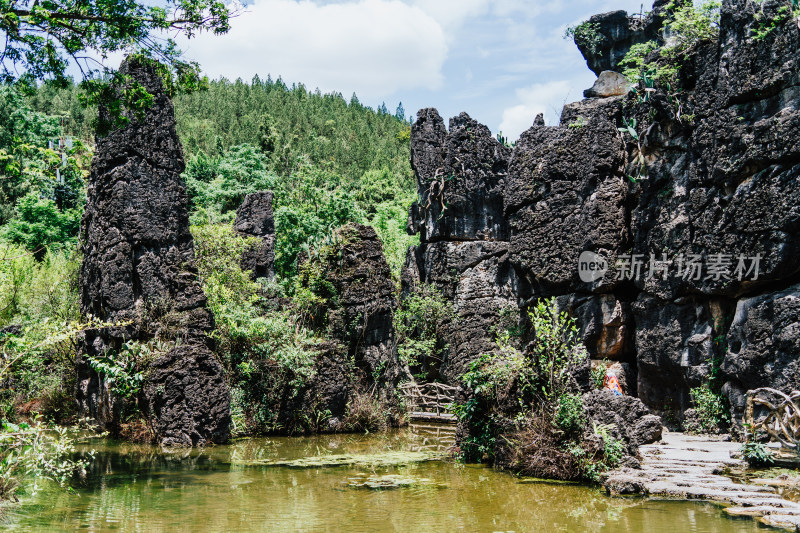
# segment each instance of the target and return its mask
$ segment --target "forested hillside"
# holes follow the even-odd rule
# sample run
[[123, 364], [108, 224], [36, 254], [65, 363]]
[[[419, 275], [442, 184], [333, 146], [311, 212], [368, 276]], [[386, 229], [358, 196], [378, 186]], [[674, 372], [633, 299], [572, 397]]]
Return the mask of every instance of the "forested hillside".
[[[254, 78], [251, 83], [222, 81], [210, 82], [208, 90], [177, 96], [174, 101], [179, 134], [184, 147], [194, 224], [229, 222], [246, 193], [267, 188], [275, 191], [276, 223], [282, 236], [277, 245], [277, 273], [284, 278], [293, 276], [297, 252], [311, 240], [323, 238], [333, 228], [351, 221], [372, 223], [381, 235], [394, 273], [398, 272], [410, 239], [404, 231], [407, 209], [416, 192], [409, 162], [408, 144], [410, 125], [403, 116], [402, 105], [393, 116], [383, 106], [377, 111], [361, 105], [354, 94], [349, 103], [339, 94], [310, 93], [303, 85], [286, 86], [281, 80]], [[83, 107], [78, 88], [58, 89], [48, 86], [25, 89], [19, 86], [4, 87], [3, 107], [0, 114], [0, 148], [4, 162], [0, 222], [12, 225], [4, 230], [10, 241], [44, 253], [43, 248], [74, 243], [78, 228], [83, 181], [90, 160], [96, 109]], [[74, 139], [62, 162], [57, 140], [60, 134]], [[33, 209], [55, 224], [31, 228]]]
[[[291, 298], [297, 290], [297, 254], [318, 247], [332, 237], [334, 230], [352, 221], [372, 225], [380, 237], [396, 282], [408, 246], [419, 241], [405, 232], [408, 207], [417, 194], [409, 159], [410, 125], [399, 108], [396, 115], [362, 106], [354, 95], [348, 103], [341, 95], [307, 91], [301, 84], [289, 88], [281, 81], [254, 79], [252, 83], [213, 81], [205, 91], [174, 96], [175, 113], [186, 162], [184, 177], [191, 200], [191, 215], [201, 276], [219, 327], [218, 343], [228, 347], [227, 365], [257, 360], [256, 355], [281, 338], [279, 352], [304, 354], [305, 333], [295, 328], [293, 314], [280, 313], [266, 319], [258, 308], [259, 288], [229, 264], [241, 250], [243, 240], [232, 235], [231, 223], [246, 194], [265, 189], [274, 191], [276, 279], [270, 290]], [[73, 347], [54, 336], [66, 322], [79, 320], [77, 279], [80, 260], [78, 233], [86, 195], [86, 180], [94, 147], [95, 108], [83, 105], [78, 87], [59, 89], [46, 85], [36, 87], [20, 83], [0, 87], [0, 257], [0, 326], [19, 326], [26, 333], [19, 338], [7, 336], [6, 348], [22, 355], [8, 368], [14, 387], [3, 387], [0, 408], [5, 419], [15, 419], [19, 413], [40, 412], [53, 419], [69, 419], [73, 413]], [[142, 370], [122, 360], [118, 365], [122, 376], [134, 383]], [[249, 378], [233, 371], [231, 381], [245, 380]], [[297, 360], [290, 357], [285, 362], [290, 368]], [[308, 302], [298, 295], [299, 308]]]

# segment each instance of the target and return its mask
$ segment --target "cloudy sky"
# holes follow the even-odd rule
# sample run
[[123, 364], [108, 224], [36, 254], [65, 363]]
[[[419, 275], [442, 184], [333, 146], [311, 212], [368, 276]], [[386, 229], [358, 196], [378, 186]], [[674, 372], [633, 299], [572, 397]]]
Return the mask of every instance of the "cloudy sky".
[[547, 124], [553, 124], [563, 103], [580, 99], [583, 89], [590, 87], [595, 79], [572, 42], [562, 38], [565, 27], [581, 22], [593, 14], [618, 9], [639, 12], [641, 0], [252, 0], [232, 22], [231, 32], [224, 36], [202, 35], [182, 44], [188, 58], [198, 60], [209, 77], [250, 80], [253, 75], [280, 77], [287, 83], [300, 82], [308, 88], [340, 92], [348, 98], [354, 91], [362, 103], [375, 107], [384, 102], [392, 113], [401, 101], [408, 116], [423, 107], [435, 106], [446, 119], [464, 110], [479, 121], [513, 139], [530, 126], [537, 112], [545, 113]]

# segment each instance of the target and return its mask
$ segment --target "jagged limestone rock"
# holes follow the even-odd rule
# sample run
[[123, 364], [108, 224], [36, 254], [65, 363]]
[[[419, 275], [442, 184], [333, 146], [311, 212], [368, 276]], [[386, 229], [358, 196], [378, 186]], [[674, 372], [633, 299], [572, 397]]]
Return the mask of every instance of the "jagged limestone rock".
[[412, 165], [417, 176], [420, 200], [412, 206], [409, 218], [409, 232], [420, 233], [421, 245], [409, 249], [402, 277], [403, 293], [407, 294], [423, 284], [433, 284], [453, 306], [458, 320], [447, 326], [446, 342], [450, 347], [443, 360], [433, 371], [433, 377], [455, 384], [471, 360], [495, 347], [491, 327], [497, 321], [501, 310], [507, 307], [516, 308], [515, 277], [508, 259], [508, 224], [503, 214], [503, 194], [507, 177], [510, 149], [498, 142], [487, 128], [464, 113], [450, 120], [449, 132], [435, 109], [422, 109], [412, 127], [411, 140]]
[[443, 121], [434, 108], [419, 110], [416, 122], [412, 125], [411, 162], [417, 176], [420, 199], [411, 210], [410, 227], [413, 233], [419, 232], [422, 243], [446, 240], [506, 240], [509, 228], [503, 215], [503, 191], [510, 150], [495, 139], [487, 127], [474, 121], [465, 112], [450, 120], [449, 131], [445, 129]]
[[[629, 244], [630, 230], [626, 223], [626, 201], [629, 183], [624, 174], [625, 148], [614, 124], [594, 118], [577, 127], [534, 127], [523, 133], [513, 152], [504, 194], [504, 211], [510, 225], [510, 260], [520, 278], [526, 281], [531, 293], [522, 297], [554, 295], [576, 291], [587, 292], [609, 292], [617, 283], [612, 271], [617, 258]], [[613, 268], [608, 275], [595, 283], [583, 283], [579, 278], [577, 265], [580, 256], [585, 250], [601, 254]]]
[[230, 418], [228, 390], [223, 378], [222, 367], [209, 350], [211, 343], [206, 335], [213, 327], [213, 320], [197, 277], [192, 236], [189, 230], [188, 200], [182, 174], [184, 162], [171, 103], [153, 66], [139, 59], [126, 59], [119, 71], [148, 90], [155, 99], [140, 117], [128, 112], [129, 124], [98, 138], [88, 183], [87, 202], [81, 229], [83, 260], [79, 274], [81, 312], [106, 322], [123, 323], [120, 327], [86, 331], [81, 343], [83, 355], [77, 359], [77, 399], [82, 412], [95, 418], [104, 428], [117, 432], [125, 400], [114, 393], [109, 381], [93, 370], [88, 359], [119, 351], [126, 341], [147, 341], [155, 338], [178, 344], [153, 362], [155, 381], [165, 387], [144, 387], [142, 402], [160, 443], [172, 445], [192, 445], [227, 441]]
[[727, 336], [728, 349], [722, 365], [722, 370], [729, 379], [726, 389], [736, 419], [740, 422], [744, 411], [745, 391], [767, 386], [786, 392], [800, 389], [800, 285], [795, 285], [784, 290], [739, 300], [733, 321]]
[[242, 270], [251, 272], [252, 279], [264, 278], [268, 279], [274, 277], [274, 253], [275, 231], [273, 211], [272, 207], [273, 195], [272, 191], [263, 191], [255, 193], [248, 194], [241, 205], [237, 210], [233, 229], [242, 236], [258, 238], [262, 242], [249, 248], [242, 254], [241, 265]]
[[324, 300], [314, 312], [314, 326], [341, 347], [336, 353], [340, 361], [335, 365], [350, 365], [349, 374], [333, 380], [319, 391], [318, 397], [327, 403], [330, 390], [336, 389], [336, 395], [345, 401], [335, 402], [330, 411], [334, 417], [343, 417], [346, 403], [358, 391], [373, 391], [377, 399], [385, 404], [394, 416], [397, 400], [395, 389], [404, 373], [398, 357], [394, 339], [393, 316], [398, 304], [389, 267], [384, 255], [381, 241], [372, 227], [359, 224], [350, 224], [336, 231], [334, 241], [319, 251], [319, 255], [308, 258], [300, 268], [300, 286], [313, 290], [317, 287], [326, 287], [327, 294], [323, 295]]

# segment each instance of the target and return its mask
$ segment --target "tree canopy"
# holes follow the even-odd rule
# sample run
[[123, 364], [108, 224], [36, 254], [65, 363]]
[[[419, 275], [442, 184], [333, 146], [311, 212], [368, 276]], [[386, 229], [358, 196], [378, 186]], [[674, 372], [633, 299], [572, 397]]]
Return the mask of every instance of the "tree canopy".
[[62, 87], [69, 85], [70, 73], [79, 71], [86, 100], [92, 103], [102, 102], [118, 97], [110, 88], [112, 81], [120, 82], [117, 72], [103, 63], [110, 53], [123, 51], [152, 59], [161, 65], [160, 71], [168, 89], [193, 90], [203, 85], [199, 64], [183, 59], [174, 39], [168, 36], [181, 34], [190, 38], [202, 30], [220, 34], [228, 32], [231, 13], [225, 3], [219, 0], [169, 0], [158, 2], [124, 0], [0, 0], [0, 37], [3, 43], [0, 55], [0, 81], [48, 81]]

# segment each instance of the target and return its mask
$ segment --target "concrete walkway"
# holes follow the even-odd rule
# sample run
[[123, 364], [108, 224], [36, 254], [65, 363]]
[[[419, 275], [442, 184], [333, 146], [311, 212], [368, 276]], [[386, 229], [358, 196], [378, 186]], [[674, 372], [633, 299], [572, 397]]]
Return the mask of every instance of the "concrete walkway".
[[758, 519], [764, 524], [800, 532], [800, 503], [784, 499], [775, 487], [753, 483], [745, 484], [736, 482], [721, 474], [725, 467], [745, 468], [743, 460], [731, 458], [732, 452], [739, 452], [740, 443], [715, 440], [711, 437], [693, 436], [676, 433], [665, 432], [661, 442], [639, 447], [643, 458], [641, 469], [622, 468], [610, 473], [603, 486], [612, 494], [642, 494], [692, 500], [692, 499], [718, 502], [728, 506], [725, 510], [729, 514], [739, 516], [751, 516]]

